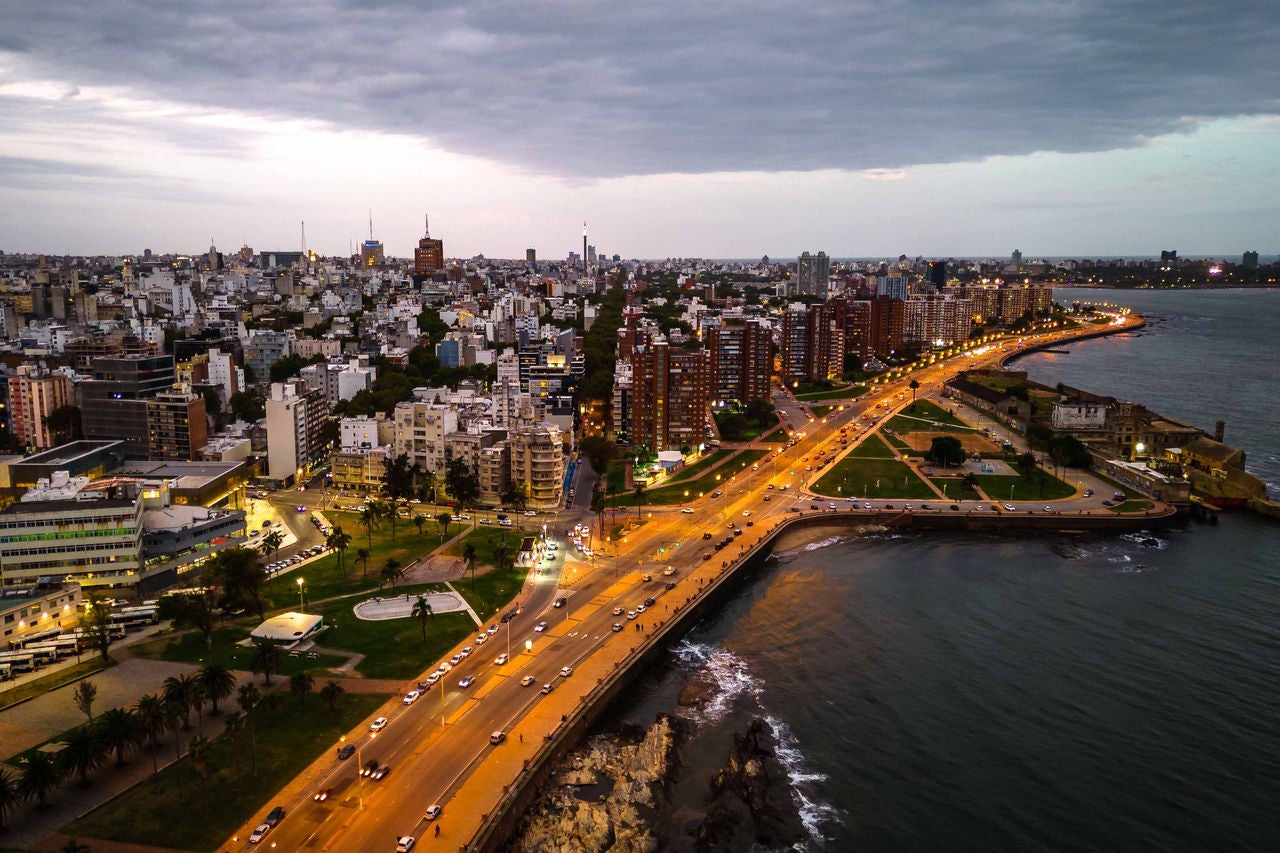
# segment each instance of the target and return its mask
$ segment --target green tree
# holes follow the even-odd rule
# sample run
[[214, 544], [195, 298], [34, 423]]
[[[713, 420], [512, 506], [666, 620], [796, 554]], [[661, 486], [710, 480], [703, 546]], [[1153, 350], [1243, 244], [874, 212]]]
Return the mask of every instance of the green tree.
[[81, 414], [81, 409], [73, 405], [64, 405], [53, 409], [46, 417], [46, 424], [50, 433], [50, 438], [56, 445], [82, 439]]
[[116, 753], [116, 767], [122, 767], [125, 763], [124, 757], [127, 750], [139, 746], [145, 739], [143, 728], [137, 714], [124, 708], [116, 707], [104, 712], [98, 720], [97, 725], [100, 736], [105, 746]]
[[305, 704], [306, 696], [313, 690], [314, 684], [314, 678], [310, 675], [304, 672], [299, 672], [290, 677], [290, 690], [298, 699], [300, 707]]
[[328, 707], [331, 712], [335, 712], [343, 697], [346, 691], [337, 681], [329, 680], [320, 692], [320, 697], [322, 702]]
[[158, 614], [160, 618], [171, 620], [174, 628], [181, 630], [192, 628], [199, 630], [204, 640], [206, 648], [212, 648], [212, 631], [217, 623], [219, 611], [217, 589], [209, 584], [194, 591], [164, 595], [159, 599]]
[[635, 486], [634, 495], [634, 502], [637, 509], [637, 519], [641, 518], [641, 508], [647, 500], [645, 493], [645, 486], [642, 482]]
[[529, 484], [524, 481], [512, 481], [504, 488], [501, 498], [505, 506], [512, 510], [516, 517], [518, 527], [520, 526], [523, 513], [528, 505], [529, 497]]
[[220, 551], [209, 561], [205, 576], [222, 589], [225, 606], [233, 610], [242, 608], [255, 612], [260, 620], [265, 619], [265, 603], [262, 596], [263, 586], [266, 581], [266, 574], [255, 553], [249, 549], [237, 547]]
[[960, 439], [954, 436], [940, 436], [932, 439], [928, 458], [935, 463], [948, 467], [952, 464], [961, 464], [964, 459], [964, 450]]
[[164, 700], [167, 705], [181, 710], [182, 716], [182, 730], [191, 730], [189, 716], [194, 704], [194, 685], [196, 681], [195, 673], [185, 673], [177, 676], [171, 676], [165, 679], [162, 686]]
[[104, 661], [108, 659], [108, 652], [111, 639], [110, 609], [101, 599], [100, 595], [96, 593], [90, 593], [82, 615], [79, 620], [81, 629], [85, 632], [86, 645], [97, 650]]
[[251, 423], [262, 419], [265, 415], [265, 403], [262, 397], [252, 390], [248, 389], [234, 393], [229, 400], [229, 408], [238, 420]]
[[382, 582], [389, 583], [394, 591], [396, 582], [404, 573], [400, 563], [395, 557], [388, 557], [383, 566], [380, 573], [380, 587]]
[[446, 469], [446, 488], [459, 507], [474, 507], [480, 494], [480, 490], [478, 477], [472, 468], [462, 458], [449, 459]]
[[414, 515], [413, 522], [417, 528], [420, 537], [421, 539], [426, 521], [425, 516], [419, 513]]
[[452, 522], [452, 514], [449, 512], [441, 512], [436, 515], [436, 520], [441, 529], [441, 542], [448, 538], [448, 532], [449, 526]]
[[265, 557], [269, 557], [273, 561], [278, 550], [282, 545], [284, 540], [284, 532], [278, 528], [273, 528], [266, 533], [262, 538], [260, 542], [261, 553]]
[[920, 386], [919, 380], [912, 378], [908, 384], [908, 388], [912, 391], [912, 403], [916, 402], [917, 391]]
[[381, 480], [383, 492], [395, 503], [412, 497], [414, 490], [414, 482], [417, 474], [416, 463], [411, 463], [407, 454], [402, 453], [387, 460]]
[[49, 795], [55, 792], [61, 785], [64, 777], [58, 765], [49, 753], [33, 751], [26, 756], [22, 776], [18, 784], [18, 790], [23, 799], [36, 801], [40, 810], [47, 809]]
[[775, 408], [769, 400], [764, 398], [757, 398], [748, 402], [744, 411], [745, 416], [758, 430], [762, 431], [777, 425], [777, 417]]
[[471, 575], [471, 586], [474, 591], [475, 567], [477, 559], [477, 551], [475, 547], [470, 541], [464, 545], [462, 557]]
[[368, 547], [372, 549], [371, 537], [372, 531], [377, 525], [379, 518], [379, 507], [375, 501], [371, 500], [366, 503], [364, 508], [359, 515], [359, 521], [366, 531]]
[[259, 703], [259, 707], [263, 714], [269, 719], [276, 719], [284, 710], [284, 697], [279, 693], [271, 692], [264, 695]]
[[249, 734], [251, 761], [251, 775], [256, 777], [256, 741], [253, 712], [261, 700], [261, 693], [257, 687], [251, 683], [241, 684], [238, 691], [237, 702], [243, 714]]
[[364, 548], [358, 548], [356, 554], [355, 560], [361, 563], [362, 567], [362, 580], [366, 578], [367, 574], [367, 563], [371, 555], [371, 550]]
[[24, 799], [19, 789], [19, 779], [4, 769], [0, 769], [0, 831], [6, 828], [5, 820], [8, 814], [16, 810]]
[[152, 694], [147, 694], [139, 698], [133, 709], [140, 724], [143, 736], [147, 741], [151, 751], [153, 760], [153, 779], [158, 772], [158, 762], [159, 740], [165, 729], [165, 723], [166, 711], [164, 702], [159, 696]]
[[188, 752], [189, 758], [201, 781], [202, 794], [206, 792], [208, 769], [208, 763], [211, 746], [210, 738], [199, 734], [190, 739], [188, 746]]
[[279, 658], [279, 647], [268, 638], [259, 637], [253, 640], [253, 656], [250, 666], [250, 671], [254, 674], [262, 674], [264, 679], [263, 684], [269, 686], [271, 683], [271, 677], [277, 669]]
[[93, 722], [92, 706], [97, 696], [97, 687], [87, 678], [78, 683], [72, 694], [74, 703], [79, 710], [86, 715], [90, 724]]
[[744, 439], [751, 425], [747, 417], [735, 412], [730, 412], [717, 416], [717, 427], [722, 438], [729, 441], [739, 441]]
[[583, 439], [580, 445], [582, 455], [586, 457], [592, 469], [599, 477], [603, 477], [610, 463], [616, 458], [618, 453], [617, 446], [606, 437], [599, 435], [593, 435]]
[[212, 663], [202, 666], [197, 673], [198, 682], [203, 686], [204, 692], [212, 706], [212, 714], [216, 715], [220, 713], [218, 703], [228, 698], [234, 693], [236, 682], [234, 674], [226, 667], [220, 664]]
[[326, 547], [336, 551], [338, 555], [338, 559], [339, 569], [345, 579], [346, 575], [345, 566], [345, 550], [350, 545], [352, 537], [344, 532], [341, 526], [334, 526], [326, 538]]
[[425, 635], [427, 622], [430, 618], [432, 614], [432, 609], [425, 596], [419, 595], [413, 606], [411, 614], [419, 623], [421, 629], [423, 642], [425, 645], [426, 639]]
[[240, 795], [241, 787], [240, 752], [238, 748], [239, 737], [243, 733], [246, 723], [244, 714], [239, 711], [233, 711], [226, 714], [223, 720], [225, 734], [232, 747], [231, 751], [236, 779], [237, 789], [237, 799]]
[[58, 760], [62, 773], [68, 776], [74, 774], [79, 776], [81, 785], [88, 785], [88, 775], [104, 763], [107, 751], [97, 729], [90, 724], [83, 724], [62, 735], [63, 748], [58, 754]]

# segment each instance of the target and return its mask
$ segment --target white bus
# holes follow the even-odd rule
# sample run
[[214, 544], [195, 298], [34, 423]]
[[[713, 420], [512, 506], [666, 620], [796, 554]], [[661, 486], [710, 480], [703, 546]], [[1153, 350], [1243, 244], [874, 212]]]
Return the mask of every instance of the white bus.
[[4, 665], [9, 667], [12, 673], [27, 672], [35, 671], [36, 666], [34, 653], [24, 652], [0, 652], [0, 665]]

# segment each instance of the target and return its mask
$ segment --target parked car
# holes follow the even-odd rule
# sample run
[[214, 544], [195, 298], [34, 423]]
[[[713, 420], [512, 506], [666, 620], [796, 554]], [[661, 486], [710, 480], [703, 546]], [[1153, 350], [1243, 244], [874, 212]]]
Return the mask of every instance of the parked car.
[[248, 840], [250, 844], [257, 844], [261, 842], [271, 830], [271, 826], [264, 823], [257, 826], [250, 835]]
[[340, 760], [344, 760], [348, 759], [355, 754], [356, 750], [355, 746], [351, 744], [345, 744], [337, 750], [337, 758]]

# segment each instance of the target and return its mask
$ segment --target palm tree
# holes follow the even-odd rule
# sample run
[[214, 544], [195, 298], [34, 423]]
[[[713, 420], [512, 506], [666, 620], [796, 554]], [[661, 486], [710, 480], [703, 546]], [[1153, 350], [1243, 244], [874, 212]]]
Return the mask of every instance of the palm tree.
[[273, 560], [279, 548], [283, 543], [284, 537], [284, 532], [278, 529], [273, 529], [263, 536], [260, 547], [264, 556], [270, 556]]
[[252, 713], [261, 700], [261, 694], [258, 688], [250, 682], [240, 686], [237, 697], [237, 702], [242, 711], [247, 724], [250, 738], [251, 758], [251, 775], [256, 776], [256, 739]]
[[253, 640], [253, 648], [254, 652], [250, 667], [251, 672], [255, 674], [262, 673], [264, 678], [264, 685], [270, 686], [272, 674], [276, 671], [279, 659], [279, 648], [269, 639], [260, 637]]
[[964, 475], [962, 482], [965, 489], [975, 491], [979, 481], [977, 475], [971, 471]]
[[75, 705], [81, 712], [86, 714], [89, 724], [93, 722], [92, 706], [97, 696], [97, 687], [86, 678], [78, 683], [72, 694]]
[[121, 767], [125, 765], [124, 756], [127, 749], [140, 745], [145, 739], [142, 725], [137, 714], [131, 711], [117, 707], [104, 712], [97, 721], [99, 733], [106, 747], [116, 752], [116, 766]]
[[346, 691], [339, 683], [333, 680], [329, 680], [325, 686], [321, 689], [320, 694], [321, 701], [328, 706], [331, 712], [335, 712], [340, 702]]
[[163, 683], [163, 694], [165, 703], [179, 709], [183, 716], [182, 730], [191, 730], [189, 715], [194, 703], [193, 689], [195, 682], [195, 674], [187, 673], [180, 676], [169, 676]]
[[916, 400], [916, 394], [917, 390], [920, 386], [919, 381], [914, 378], [907, 384], [912, 393], [912, 398], [913, 404]]
[[391, 527], [391, 538], [394, 543], [396, 532], [396, 523], [398, 515], [398, 509], [394, 498], [387, 502], [377, 501], [378, 511], [381, 517], [390, 521]]
[[506, 561], [509, 555], [508, 547], [504, 541], [500, 541], [494, 548], [494, 556], [499, 572], [503, 571], [505, 567]]
[[134, 709], [140, 724], [142, 734], [148, 742], [153, 756], [153, 779], [158, 770], [158, 760], [159, 738], [165, 728], [165, 706], [163, 701], [159, 696], [152, 694], [147, 694], [139, 698]]
[[284, 710], [284, 698], [280, 693], [272, 692], [264, 695], [259, 703], [259, 707], [268, 719], [273, 719], [279, 716]]
[[436, 515], [436, 519], [441, 528], [441, 541], [447, 540], [449, 526], [452, 522], [452, 514], [448, 512], [442, 512]]
[[203, 706], [208, 700], [208, 696], [203, 684], [201, 681], [197, 672], [190, 674], [191, 683], [190, 688], [190, 700], [197, 713], [198, 720], [197, 727], [202, 731], [203, 725]]
[[79, 776], [81, 785], [88, 785], [88, 774], [104, 763], [108, 751], [98, 730], [90, 724], [85, 724], [72, 729], [63, 736], [64, 747], [58, 754], [58, 761], [65, 776], [75, 774]]
[[475, 566], [477, 559], [477, 552], [475, 547], [471, 542], [467, 542], [464, 547], [463, 552], [463, 558], [470, 572], [471, 578], [471, 586], [474, 591], [474, 576]]
[[235, 771], [237, 787], [237, 798], [241, 795], [241, 777], [239, 765], [239, 750], [235, 748], [246, 723], [245, 715], [239, 711], [231, 711], [225, 715], [223, 720], [225, 733], [232, 747], [232, 754]]
[[376, 527], [379, 516], [376, 501], [369, 501], [359, 515], [359, 521], [366, 531], [368, 547], [372, 549], [371, 536], [372, 530]]
[[356, 553], [356, 560], [362, 564], [362, 580], [366, 578], [367, 574], [367, 564], [368, 560], [371, 556], [370, 550], [365, 548], [359, 548]]
[[49, 753], [36, 751], [28, 755], [22, 777], [18, 783], [18, 790], [23, 799], [34, 799], [38, 801], [37, 809], [46, 809], [48, 796], [59, 788], [64, 778], [57, 764]]
[[24, 798], [19, 789], [19, 780], [5, 770], [0, 770], [0, 830], [5, 829], [5, 818], [8, 813], [14, 810], [23, 802]]
[[634, 499], [637, 510], [637, 520], [639, 520], [641, 513], [641, 508], [647, 499], [645, 495], [645, 488], [644, 484], [638, 484], [635, 488], [634, 495]]
[[313, 691], [314, 683], [314, 678], [310, 675], [304, 672], [300, 672], [290, 677], [290, 690], [298, 697], [300, 706], [305, 704], [306, 695]]
[[398, 560], [393, 557], [389, 557], [385, 562], [380, 574], [380, 583], [383, 581], [389, 582], [394, 590], [397, 579], [401, 577], [404, 573]]
[[425, 645], [425, 631], [427, 622], [432, 614], [432, 610], [431, 606], [425, 597], [420, 595], [415, 602], [411, 613], [412, 617], [418, 620], [421, 627], [423, 642]]
[[339, 559], [339, 568], [345, 580], [346, 575], [345, 568], [345, 551], [352, 539], [350, 535], [345, 533], [340, 526], [336, 526], [331, 531], [326, 538], [326, 547], [337, 551]]
[[212, 705], [211, 713], [217, 716], [220, 712], [217, 703], [230, 697], [235, 689], [236, 680], [234, 674], [225, 666], [218, 664], [205, 664], [197, 673], [197, 677], [204, 690], [205, 694]]
[[193, 766], [201, 780], [202, 795], [204, 793], [207, 777], [208, 761], [211, 744], [210, 739], [199, 733], [191, 739], [188, 745], [188, 755]]
[[426, 521], [425, 515], [420, 514], [415, 514], [414, 517], [413, 522], [417, 528], [420, 538], [421, 538]]

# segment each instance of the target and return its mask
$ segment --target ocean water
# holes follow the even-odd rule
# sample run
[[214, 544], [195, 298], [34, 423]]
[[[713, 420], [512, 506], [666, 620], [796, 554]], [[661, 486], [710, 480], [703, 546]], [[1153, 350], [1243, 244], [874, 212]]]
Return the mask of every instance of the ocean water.
[[[689, 717], [693, 729], [670, 793], [678, 812], [665, 848], [692, 849], [688, 834], [735, 733], [758, 715], [773, 723], [795, 801], [810, 832], [807, 850], [1278, 850], [1280, 838], [1280, 524], [1237, 513], [1216, 524], [1124, 536], [1023, 540], [925, 535], [837, 538], [779, 555], [717, 615], [700, 625], [639, 683], [621, 719], [644, 724], [661, 710]], [[1145, 403], [1164, 414], [1205, 427], [1225, 418], [1228, 440], [1247, 448], [1251, 469], [1278, 488], [1276, 370], [1280, 294], [1263, 291], [1154, 293], [1065, 292], [1130, 304], [1153, 319], [1149, 329], [1136, 335], [1072, 345], [1070, 355], [1037, 355], [1019, 363], [1039, 381], [1069, 383]], [[700, 685], [697, 705], [681, 705], [676, 699], [689, 684]]]

